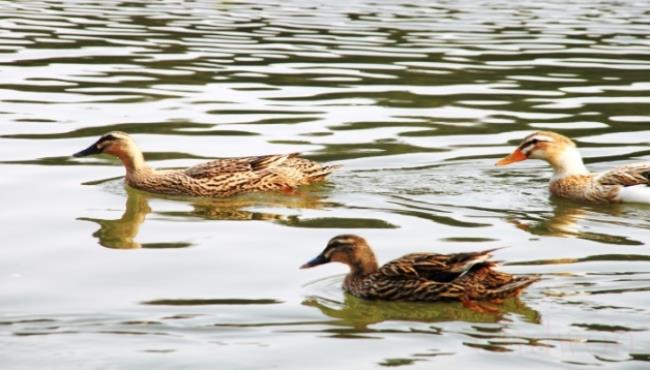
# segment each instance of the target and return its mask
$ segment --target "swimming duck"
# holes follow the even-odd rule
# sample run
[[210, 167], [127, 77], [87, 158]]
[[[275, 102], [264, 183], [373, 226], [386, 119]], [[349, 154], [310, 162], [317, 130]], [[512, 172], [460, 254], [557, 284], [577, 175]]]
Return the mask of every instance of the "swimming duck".
[[158, 170], [150, 168], [145, 162], [143, 155], [133, 140], [127, 133], [116, 131], [101, 136], [96, 142], [87, 148], [73, 155], [75, 157], [82, 157], [94, 154], [105, 153], [118, 157], [126, 168], [125, 182], [131, 187], [154, 193], [177, 195], [212, 197], [223, 197], [248, 192], [281, 190], [291, 193], [296, 187], [322, 181], [338, 166], [322, 166], [315, 162], [299, 157], [297, 153], [281, 155], [271, 155], [251, 157], [223, 158], [197, 165], [186, 169], [170, 170]]
[[349, 266], [350, 270], [343, 282], [343, 289], [356, 297], [373, 300], [408, 301], [433, 302], [438, 301], [460, 301], [472, 308], [479, 308], [472, 301], [496, 301], [506, 298], [516, 296], [526, 287], [540, 278], [536, 276], [515, 276], [494, 270], [496, 263], [488, 260], [495, 249], [486, 250], [477, 252], [449, 254], [419, 253], [408, 254], [387, 263], [379, 268], [374, 254], [364, 238], [356, 235], [344, 234], [331, 239], [321, 254], [300, 267], [309, 268], [331, 262], [340, 262]]
[[574, 142], [565, 136], [553, 132], [539, 131], [526, 137], [518, 147], [509, 155], [498, 161], [496, 165], [501, 166], [528, 159], [538, 159], [545, 160], [553, 167], [554, 173], [549, 185], [551, 193], [559, 197], [580, 201], [595, 203], [614, 203], [627, 202], [650, 203], [650, 162], [632, 164], [615, 168], [605, 172], [592, 174], [586, 168]]

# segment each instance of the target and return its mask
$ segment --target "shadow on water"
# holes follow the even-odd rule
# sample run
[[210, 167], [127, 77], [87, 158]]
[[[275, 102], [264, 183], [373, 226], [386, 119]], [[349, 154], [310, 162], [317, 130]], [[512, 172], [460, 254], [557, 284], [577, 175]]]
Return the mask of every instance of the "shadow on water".
[[[144, 248], [157, 249], [190, 247], [191, 243], [181, 242], [140, 243], [136, 239], [148, 215], [153, 214], [164, 217], [181, 219], [194, 218], [209, 220], [234, 221], [269, 221], [292, 227], [315, 228], [393, 228], [397, 227], [383, 220], [364, 218], [319, 217], [311, 218], [282, 214], [288, 209], [299, 213], [305, 210], [316, 210], [328, 207], [338, 207], [336, 203], [328, 203], [323, 200], [324, 194], [318, 190], [319, 186], [304, 187], [298, 194], [288, 195], [276, 193], [257, 193], [225, 198], [187, 198], [156, 195], [125, 187], [127, 197], [124, 211], [120, 219], [104, 219], [79, 216], [78, 220], [94, 222], [99, 225], [99, 229], [92, 234], [103, 247], [118, 249], [131, 249]], [[189, 202], [192, 207], [191, 211], [153, 211], [150, 205], [151, 199], [162, 199]], [[267, 210], [252, 210], [252, 208], [267, 208], [278, 209], [278, 214]]]
[[623, 205], [587, 205], [561, 199], [551, 198], [552, 213], [549, 214], [545, 212], [541, 214], [530, 213], [512, 214], [505, 219], [517, 228], [537, 236], [571, 237], [588, 240], [600, 243], [624, 245], [644, 245], [642, 241], [633, 239], [624, 235], [615, 235], [598, 232], [589, 231], [589, 227], [583, 224], [590, 222], [607, 223], [607, 217], [615, 218], [624, 215], [628, 209]]
[[91, 235], [98, 239], [99, 244], [107, 248], [122, 249], [153, 248], [182, 248], [191, 246], [191, 244], [186, 242], [164, 243], [140, 243], [135, 240], [146, 217], [151, 211], [148, 200], [150, 196], [142, 192], [131, 189], [126, 189], [127, 193], [127, 199], [124, 212], [119, 219], [102, 219], [83, 217], [78, 218], [78, 220], [94, 222], [101, 227]]
[[[109, 363], [122, 368], [138, 368], [157, 360], [165, 367], [276, 368], [369, 368], [410, 365], [447, 354], [442, 367], [515, 369], [530, 368], [640, 369], [650, 361], [647, 294], [650, 289], [648, 252], [650, 208], [584, 206], [548, 200], [549, 169], [533, 163], [507, 169], [494, 169], [494, 160], [510, 152], [528, 131], [548, 128], [576, 139], [588, 165], [597, 171], [617, 162], [648, 160], [649, 102], [648, 6], [641, 1], [363, 1], [340, 4], [329, 1], [2, 1], [0, 43], [2, 181], [7, 197], [0, 270], [3, 330], [2, 368], [52, 368], [53, 357], [67, 369]], [[267, 264], [261, 257], [252, 273], [238, 262], [252, 250], [201, 248], [217, 228], [225, 240], [242, 231], [271, 230], [245, 237], [252, 242], [313, 238], [318, 244], [327, 227], [365, 234], [374, 239], [403, 240], [406, 245], [437, 238], [444, 248], [508, 244], [509, 269], [544, 274], [544, 279], [523, 297], [538, 313], [517, 300], [505, 301], [502, 315], [475, 313], [456, 303], [426, 304], [368, 302], [340, 295], [340, 277], [326, 280], [304, 302], [295, 296], [295, 258], [284, 258], [303, 249], [296, 242], [259, 250], [278, 258]], [[312, 190], [291, 197], [271, 194], [223, 199], [174, 199], [127, 189], [122, 210], [122, 186], [73, 217], [93, 222], [94, 237], [107, 248], [196, 248], [148, 254], [146, 277], [114, 279], [115, 261], [69, 259], [87, 245], [89, 223], [60, 222], [56, 207], [79, 206], [78, 188], [68, 182], [81, 174], [100, 180], [115, 162], [102, 157], [80, 161], [66, 157], [111, 129], [147, 137], [147, 161], [204, 160], [203, 154], [248, 155], [248, 151], [308, 151], [312, 160], [341, 160], [349, 172], [333, 176], [337, 194]], [[62, 254], [40, 240], [55, 225], [61, 228], [56, 238]], [[263, 277], [277, 279], [271, 297]], [[135, 263], [119, 267], [125, 272], [142, 270]], [[215, 269], [229, 280], [198, 279], [215, 275]], [[183, 272], [167, 286], [170, 271]], [[57, 198], [38, 202], [34, 195]]]
[[217, 305], [258, 305], [279, 304], [283, 302], [281, 301], [273, 299], [242, 299], [238, 298], [216, 299], [206, 299], [198, 298], [196, 299], [158, 299], [141, 302], [142, 305], [172, 306], [194, 306]]
[[436, 322], [462, 321], [472, 323], [496, 323], [506, 319], [507, 314], [515, 314], [532, 323], [541, 323], [540, 313], [524, 304], [520, 299], [514, 298], [506, 299], [498, 308], [502, 311], [498, 313], [487, 313], [477, 312], [466, 307], [459, 302], [420, 303], [404, 302], [368, 301], [346, 294], [343, 302], [316, 296], [307, 297], [301, 304], [319, 309], [324, 315], [340, 320], [341, 324], [347, 325], [360, 329], [366, 329], [368, 325], [376, 324], [386, 321], [410, 321], [431, 323]]

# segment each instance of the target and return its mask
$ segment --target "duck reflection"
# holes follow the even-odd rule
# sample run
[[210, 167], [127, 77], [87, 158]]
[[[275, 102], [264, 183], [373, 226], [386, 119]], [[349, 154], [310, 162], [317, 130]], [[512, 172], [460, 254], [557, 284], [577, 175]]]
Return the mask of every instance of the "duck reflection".
[[[322, 206], [321, 200], [318, 194], [306, 192], [289, 196], [280, 194], [276, 195], [267, 194], [261, 195], [250, 194], [237, 197], [218, 199], [212, 199], [200, 198], [191, 200], [192, 211], [168, 211], [154, 212], [158, 215], [181, 218], [194, 217], [216, 220], [264, 220], [277, 221], [290, 224], [293, 216], [246, 210], [245, 207], [260, 206], [279, 208], [309, 208], [314, 209]], [[152, 210], [149, 204], [149, 199], [179, 199], [175, 198], [157, 196], [130, 188], [125, 188], [127, 195], [125, 211], [119, 219], [102, 219], [82, 217], [77, 219], [94, 222], [100, 226], [92, 235], [98, 239], [100, 245], [108, 248], [121, 249], [152, 248], [182, 248], [192, 245], [186, 242], [156, 243], [140, 243], [136, 240], [141, 226]]]
[[[611, 205], [586, 205], [566, 200], [553, 198], [551, 201], [553, 211], [551, 215], [539, 214], [535, 215], [531, 214], [512, 216], [508, 217], [507, 221], [519, 229], [535, 235], [545, 236], [568, 237], [572, 237], [604, 243], [630, 245], [640, 245], [644, 243], [630, 239], [626, 236], [618, 235], [613, 235], [591, 231], [585, 231], [580, 221], [592, 221], [601, 216], [611, 216], [618, 217], [624, 213], [624, 206], [615, 204]], [[601, 221], [604, 223], [610, 223], [606, 221]]]
[[[110, 220], [81, 217], [77, 219], [96, 223], [101, 227], [91, 235], [99, 239], [99, 244], [107, 248], [128, 249], [142, 248], [144, 246], [135, 240], [141, 226], [145, 219], [146, 215], [151, 212], [148, 202], [148, 196], [138, 191], [127, 189], [127, 198], [125, 210], [120, 219]], [[186, 245], [178, 246], [181, 247]]]
[[513, 313], [519, 315], [529, 322], [540, 323], [541, 319], [540, 313], [528, 307], [518, 298], [510, 298], [505, 300], [498, 307], [501, 313], [478, 312], [466, 307], [461, 302], [416, 303], [412, 302], [380, 301], [370, 301], [361, 299], [346, 293], [342, 303], [329, 299], [313, 296], [306, 298], [302, 303], [303, 305], [317, 308], [324, 314], [333, 318], [339, 319], [345, 324], [361, 329], [365, 328], [369, 325], [387, 321], [445, 322], [450, 321], [461, 321], [473, 323], [495, 323], [503, 320], [506, 313]]

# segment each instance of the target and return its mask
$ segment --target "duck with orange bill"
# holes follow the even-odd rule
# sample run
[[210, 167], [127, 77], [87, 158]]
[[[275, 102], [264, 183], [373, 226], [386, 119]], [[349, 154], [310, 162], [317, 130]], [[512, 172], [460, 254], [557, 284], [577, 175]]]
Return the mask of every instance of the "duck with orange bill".
[[592, 203], [643, 203], [650, 204], [650, 162], [635, 163], [619, 167], [600, 173], [591, 173], [585, 166], [575, 143], [567, 137], [553, 132], [539, 131], [526, 137], [518, 147], [510, 154], [497, 162], [498, 167], [529, 159], [541, 159], [550, 164], [554, 171], [549, 186], [551, 193], [556, 196], [573, 200]]

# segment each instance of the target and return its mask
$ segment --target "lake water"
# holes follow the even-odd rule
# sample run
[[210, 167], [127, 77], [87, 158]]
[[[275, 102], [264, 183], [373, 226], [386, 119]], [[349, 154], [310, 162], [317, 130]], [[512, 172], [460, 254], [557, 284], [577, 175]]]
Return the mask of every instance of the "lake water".
[[[650, 358], [650, 206], [584, 206], [550, 198], [546, 185], [551, 172], [544, 163], [531, 161], [499, 169], [493, 165], [531, 131], [551, 129], [575, 138], [593, 171], [650, 158], [650, 4], [645, 1], [207, 1], [41, 1], [0, 1], [0, 190], [2, 194], [0, 266], [0, 357], [2, 369], [270, 369], [488, 368], [499, 369], [648, 369]], [[321, 251], [330, 237], [343, 232], [365, 236], [382, 262], [415, 251], [457, 252], [508, 246], [495, 254], [507, 272], [541, 274], [543, 278], [517, 300], [505, 301], [501, 314], [476, 313], [457, 304], [371, 303], [343, 295], [340, 286], [346, 267], [334, 264], [303, 271], [297, 267]], [[79, 159], [69, 157], [112, 129], [130, 132], [155, 168], [184, 167], [217, 157], [299, 152], [316, 160], [344, 165], [328, 183], [303, 189], [297, 195], [261, 194], [218, 200], [164, 198], [123, 187], [123, 168], [115, 159], [101, 156]]]

